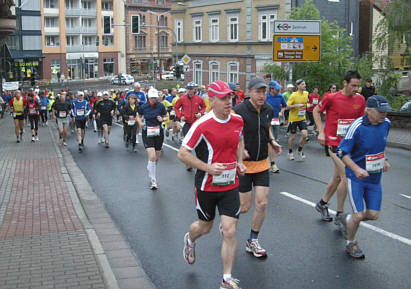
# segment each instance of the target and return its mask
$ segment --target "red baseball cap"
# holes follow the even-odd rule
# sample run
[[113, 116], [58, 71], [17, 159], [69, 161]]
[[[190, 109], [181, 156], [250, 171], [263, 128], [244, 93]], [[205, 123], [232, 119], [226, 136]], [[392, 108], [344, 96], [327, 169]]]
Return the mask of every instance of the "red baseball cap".
[[234, 91], [232, 90], [231, 90], [229, 86], [226, 82], [219, 80], [212, 83], [208, 86], [208, 96], [211, 97], [216, 96], [219, 98], [223, 98], [228, 94]]

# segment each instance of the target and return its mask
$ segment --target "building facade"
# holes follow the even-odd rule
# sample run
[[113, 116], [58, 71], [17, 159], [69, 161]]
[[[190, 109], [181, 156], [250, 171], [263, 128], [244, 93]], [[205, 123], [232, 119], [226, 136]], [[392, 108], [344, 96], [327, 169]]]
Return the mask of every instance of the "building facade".
[[[320, 12], [321, 17], [323, 17], [330, 22], [337, 22], [341, 28], [344, 28], [348, 34], [353, 38], [352, 45], [354, 52], [354, 57], [359, 55], [359, 42], [360, 13], [360, 0], [313, 0], [313, 3]], [[305, 4], [306, 0], [291, 0], [292, 4], [292, 7], [300, 7]]]
[[285, 15], [290, 11], [290, 1], [278, 0], [274, 1], [228, 0], [211, 0], [207, 1], [199, 0], [177, 2], [173, 1], [171, 10], [175, 32], [177, 36], [179, 57], [187, 54], [191, 59], [185, 74], [185, 81], [193, 81], [200, 85], [207, 85], [216, 80], [239, 83], [241, 89], [245, 89], [250, 79], [256, 76], [265, 76], [264, 63], [272, 63], [272, 38], [275, 19], [285, 19]]
[[6, 81], [24, 81], [41, 78], [42, 70], [42, 50], [41, 37], [42, 33], [41, 24], [41, 5], [40, 0], [35, 0], [27, 1], [17, 0], [16, 5], [13, 9], [16, 16], [16, 30], [4, 40], [7, 45], [11, 55], [11, 59], [7, 61], [8, 64], [5, 73], [3, 74]]
[[[171, 7], [171, 0], [128, 0], [125, 2], [126, 8], [125, 20], [126, 26], [126, 38], [127, 72], [137, 76], [152, 76], [158, 70], [167, 70], [172, 63], [172, 55], [171, 44], [174, 38], [172, 30], [165, 28], [159, 28], [156, 26], [171, 27], [171, 17], [169, 12]], [[132, 18], [138, 16], [140, 20], [140, 34], [132, 34]]]
[[41, 0], [41, 25], [43, 33], [42, 38], [42, 45], [44, 58], [42, 67], [43, 73], [42, 78], [48, 80], [57, 81], [59, 77], [66, 80], [85, 79], [94, 79], [102, 77], [107, 77], [118, 73], [119, 69], [118, 26], [114, 24], [119, 22], [117, 11], [119, 7], [116, 2], [121, 0]]

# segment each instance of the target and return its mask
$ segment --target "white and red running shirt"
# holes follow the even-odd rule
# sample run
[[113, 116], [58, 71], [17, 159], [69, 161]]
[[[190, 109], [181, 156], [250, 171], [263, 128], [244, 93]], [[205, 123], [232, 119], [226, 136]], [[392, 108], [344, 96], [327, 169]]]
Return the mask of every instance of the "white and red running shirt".
[[226, 169], [221, 176], [213, 176], [201, 170], [197, 170], [195, 178], [195, 186], [198, 190], [207, 191], [226, 191], [234, 189], [239, 186], [239, 182], [237, 172], [237, 151], [240, 140], [243, 136], [243, 131], [244, 123], [242, 117], [233, 113], [225, 120], [221, 120], [216, 117], [213, 111], [211, 111], [199, 119], [194, 123], [185, 137], [182, 145], [191, 151], [195, 149], [196, 154], [198, 158], [208, 164], [217, 163], [221, 163], [225, 165]]

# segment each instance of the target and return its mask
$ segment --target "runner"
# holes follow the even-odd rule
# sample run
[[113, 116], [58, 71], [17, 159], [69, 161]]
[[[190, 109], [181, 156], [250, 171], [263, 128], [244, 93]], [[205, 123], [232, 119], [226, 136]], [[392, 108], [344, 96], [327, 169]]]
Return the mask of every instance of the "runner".
[[[136, 82], [134, 84], [134, 90], [129, 92], [125, 95], [127, 99], [129, 95], [132, 94], [136, 95], [137, 102], [139, 106], [140, 106], [146, 103], [147, 101], [146, 93], [142, 91], [141, 92], [141, 87], [140, 83]], [[136, 141], [137, 145], [139, 142], [138, 135], [140, 131], [140, 127], [138, 125], [137, 130], [137, 134]]]
[[89, 104], [91, 108], [91, 111], [90, 116], [93, 123], [93, 126], [94, 132], [97, 132], [97, 124], [94, 109], [94, 103], [100, 98], [97, 95], [96, 91], [93, 91], [91, 96], [90, 99]]
[[74, 99], [72, 106], [72, 114], [75, 120], [77, 131], [78, 149], [80, 153], [84, 150], [84, 143], [85, 131], [87, 119], [91, 112], [91, 108], [88, 101], [84, 99], [84, 93], [80, 91], [77, 94], [77, 98]]
[[[244, 146], [243, 137], [243, 121], [240, 116], [231, 113], [233, 92], [224, 81], [216, 81], [209, 86], [208, 94], [212, 102], [213, 110], [194, 124], [187, 134], [178, 154], [178, 159], [188, 166], [197, 168], [195, 179], [195, 202], [199, 220], [191, 224], [189, 230], [184, 237], [184, 247], [183, 252], [186, 262], [191, 265], [195, 263], [195, 252], [196, 240], [212, 230], [216, 207], [218, 207], [222, 228], [224, 232], [221, 253], [223, 268], [223, 278], [220, 285], [220, 289], [240, 289], [238, 280], [232, 277], [231, 273], [234, 264], [237, 247], [236, 233], [238, 220], [240, 212], [240, 204], [238, 191], [239, 181], [236, 173], [243, 174], [246, 170], [242, 158]], [[191, 153], [195, 149], [196, 157]]]
[[137, 125], [136, 118], [137, 120], [138, 105], [136, 104], [137, 100], [135, 95], [130, 95], [128, 98], [128, 104], [123, 108], [122, 112], [122, 116], [126, 130], [126, 140], [125, 144], [126, 148], [128, 148], [130, 143], [132, 146], [132, 150], [133, 152], [137, 152], [136, 147], [136, 139]]
[[[290, 96], [293, 92], [294, 88], [294, 85], [292, 84], [288, 84], [287, 87], [287, 91], [283, 93], [286, 103], [287, 102]], [[284, 125], [287, 125], [288, 127], [289, 111], [289, 110], [285, 110], [284, 113]], [[289, 127], [288, 129], [287, 133], [289, 131]]]
[[71, 110], [71, 104], [66, 100], [66, 96], [63, 92], [60, 96], [56, 102], [54, 102], [52, 109], [52, 114], [51, 114], [56, 121], [58, 126], [59, 134], [61, 142], [62, 145], [67, 146], [66, 139], [67, 141], [67, 135], [69, 123], [69, 117]]
[[[152, 190], [156, 190], [158, 188], [156, 176], [156, 167], [159, 160], [164, 139], [164, 130], [161, 124], [168, 119], [166, 110], [163, 104], [159, 100], [159, 96], [158, 91], [154, 88], [150, 88], [148, 92], [148, 102], [140, 106], [137, 120], [142, 128], [142, 135], [144, 146], [147, 152], [148, 158], [148, 163], [147, 168]], [[144, 116], [145, 123], [141, 120]]]
[[[310, 95], [309, 93], [309, 99], [308, 103], [310, 104], [310, 107], [307, 108], [307, 116], [309, 120], [309, 124], [308, 125], [309, 127], [314, 126], [312, 129], [312, 134], [316, 135], [317, 127], [316, 127], [313, 115], [313, 111], [314, 109], [319, 103], [321, 99], [321, 95], [317, 92], [319, 92], [319, 88], [316, 86], [313, 87], [313, 91]], [[307, 140], [308, 142], [308, 138], [307, 136]]]
[[40, 114], [42, 126], [47, 126], [48, 124], [48, 119], [47, 113], [49, 105], [50, 102], [48, 97], [45, 95], [44, 91], [40, 91]]
[[98, 101], [101, 100], [103, 95], [102, 92], [98, 92], [97, 94], [97, 98], [99, 98], [94, 102], [93, 107], [94, 112], [93, 115], [95, 117], [97, 129], [98, 139], [98, 144], [103, 143], [104, 143], [104, 139], [103, 128], [101, 118], [97, 116], [96, 106]]
[[17, 143], [19, 143], [23, 140], [24, 124], [24, 112], [26, 109], [26, 105], [27, 105], [26, 101], [27, 100], [22, 97], [21, 91], [17, 90], [14, 92], [14, 96], [9, 102], [9, 111], [12, 113], [15, 125], [15, 132], [17, 140]]
[[249, 211], [252, 205], [252, 189], [254, 185], [255, 202], [254, 200], [255, 209], [253, 213], [250, 236], [246, 243], [246, 251], [258, 258], [267, 256], [267, 251], [261, 247], [258, 240], [258, 236], [265, 218], [269, 191], [269, 171], [270, 165], [268, 161], [268, 144], [272, 145], [273, 149], [277, 152], [278, 157], [281, 153], [281, 147], [273, 138], [270, 128], [270, 123], [274, 115], [274, 111], [272, 107], [266, 103], [266, 84], [263, 78], [253, 78], [248, 85], [248, 93], [250, 98], [233, 108], [237, 114], [241, 115], [244, 121], [244, 142], [245, 146], [244, 153], [244, 164], [247, 168], [247, 172], [244, 176], [240, 176], [240, 184], [239, 188], [241, 205], [241, 213], [245, 213]]
[[[287, 105], [285, 100], [283, 96], [280, 92], [282, 86], [276, 81], [271, 81], [269, 84], [269, 91], [266, 96], [266, 102], [272, 107], [274, 111], [274, 115], [272, 121], [271, 120], [272, 131], [274, 138], [278, 143], [279, 139], [280, 120]], [[274, 151], [270, 144], [268, 147], [268, 151], [271, 162], [271, 171], [274, 173], [279, 173], [279, 169], [276, 164], [274, 158]]]
[[[174, 108], [175, 113], [177, 118], [181, 120], [184, 124], [182, 128], [182, 136], [184, 137], [187, 133], [194, 122], [204, 114], [206, 106], [202, 98], [195, 93], [197, 85], [193, 82], [189, 82], [186, 87], [188, 91], [186, 95], [180, 96], [179, 100], [175, 103]], [[191, 171], [193, 169], [190, 167], [186, 167], [187, 171]]]
[[[365, 98], [361, 95], [357, 94], [361, 81], [361, 75], [356, 71], [348, 71], [345, 76], [344, 81], [344, 88], [340, 91], [336, 93], [327, 95], [322, 99], [317, 107], [313, 110], [314, 119], [319, 131], [318, 142], [326, 147], [326, 155], [331, 157], [334, 164], [334, 173], [326, 188], [326, 192], [317, 204], [315, 208], [321, 215], [323, 221], [331, 222], [333, 218], [329, 215], [328, 208], [328, 203], [337, 189], [338, 208], [335, 223], [339, 228], [343, 230], [341, 223], [340, 216], [344, 210], [344, 204], [347, 192], [345, 172], [344, 165], [340, 159], [336, 156], [337, 148], [346, 132], [347, 129], [353, 120], [363, 115], [365, 108]], [[326, 113], [325, 127], [323, 130], [323, 124], [321, 118], [321, 112]]]
[[390, 167], [385, 155], [385, 150], [389, 131], [391, 123], [387, 117], [387, 113], [391, 108], [385, 97], [378, 95], [368, 97], [366, 104], [366, 115], [355, 120], [342, 141], [339, 146], [338, 155], [346, 166], [347, 183], [351, 205], [353, 210], [353, 214], [344, 214], [341, 218], [343, 225], [347, 232], [346, 251], [351, 257], [360, 259], [365, 257], [355, 238], [359, 226], [361, 221], [376, 220], [379, 218], [379, 212], [381, 208], [382, 194], [382, 188], [381, 183], [382, 171], [387, 172]]
[[29, 92], [28, 95], [27, 107], [28, 109], [28, 115], [30, 123], [31, 129], [32, 137], [31, 142], [39, 141], [38, 134], [39, 114], [40, 103], [33, 97], [35, 97], [32, 92]]
[[97, 117], [100, 119], [104, 134], [105, 147], [109, 149], [109, 137], [111, 129], [112, 124], [112, 120], [116, 108], [115, 103], [112, 99], [109, 98], [109, 94], [108, 91], [104, 91], [102, 99], [101, 99], [96, 102], [96, 106], [95, 109], [97, 113]]
[[289, 160], [294, 160], [293, 147], [294, 141], [296, 137], [297, 132], [297, 128], [301, 131], [301, 136], [299, 142], [298, 150], [297, 161], [304, 161], [306, 157], [303, 151], [304, 144], [306, 143], [307, 137], [306, 111], [307, 108], [312, 106], [309, 104], [307, 104], [308, 100], [308, 93], [309, 92], [305, 91], [306, 85], [304, 80], [301, 79], [296, 81], [297, 91], [291, 94], [287, 102], [287, 109], [291, 111], [289, 113], [290, 131], [290, 135], [288, 141], [288, 146], [289, 150], [288, 157]]

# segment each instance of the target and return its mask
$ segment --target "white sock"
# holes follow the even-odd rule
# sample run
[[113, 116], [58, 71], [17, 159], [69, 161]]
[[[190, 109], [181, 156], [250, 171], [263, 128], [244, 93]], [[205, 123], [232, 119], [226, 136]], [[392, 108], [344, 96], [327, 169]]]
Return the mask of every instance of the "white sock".
[[230, 274], [223, 274], [223, 280], [226, 281], [232, 278], [232, 275]]
[[355, 243], [356, 241], [355, 240], [351, 241], [347, 240], [346, 243], [346, 245], [349, 245], [351, 243]]
[[346, 219], [346, 223], [348, 223], [351, 217], [351, 214], [347, 214]]
[[150, 180], [156, 179], [156, 166], [155, 162], [149, 161], [148, 160], [148, 164], [147, 167]]
[[94, 130], [97, 130], [97, 125], [96, 120], [93, 120], [93, 124]]

